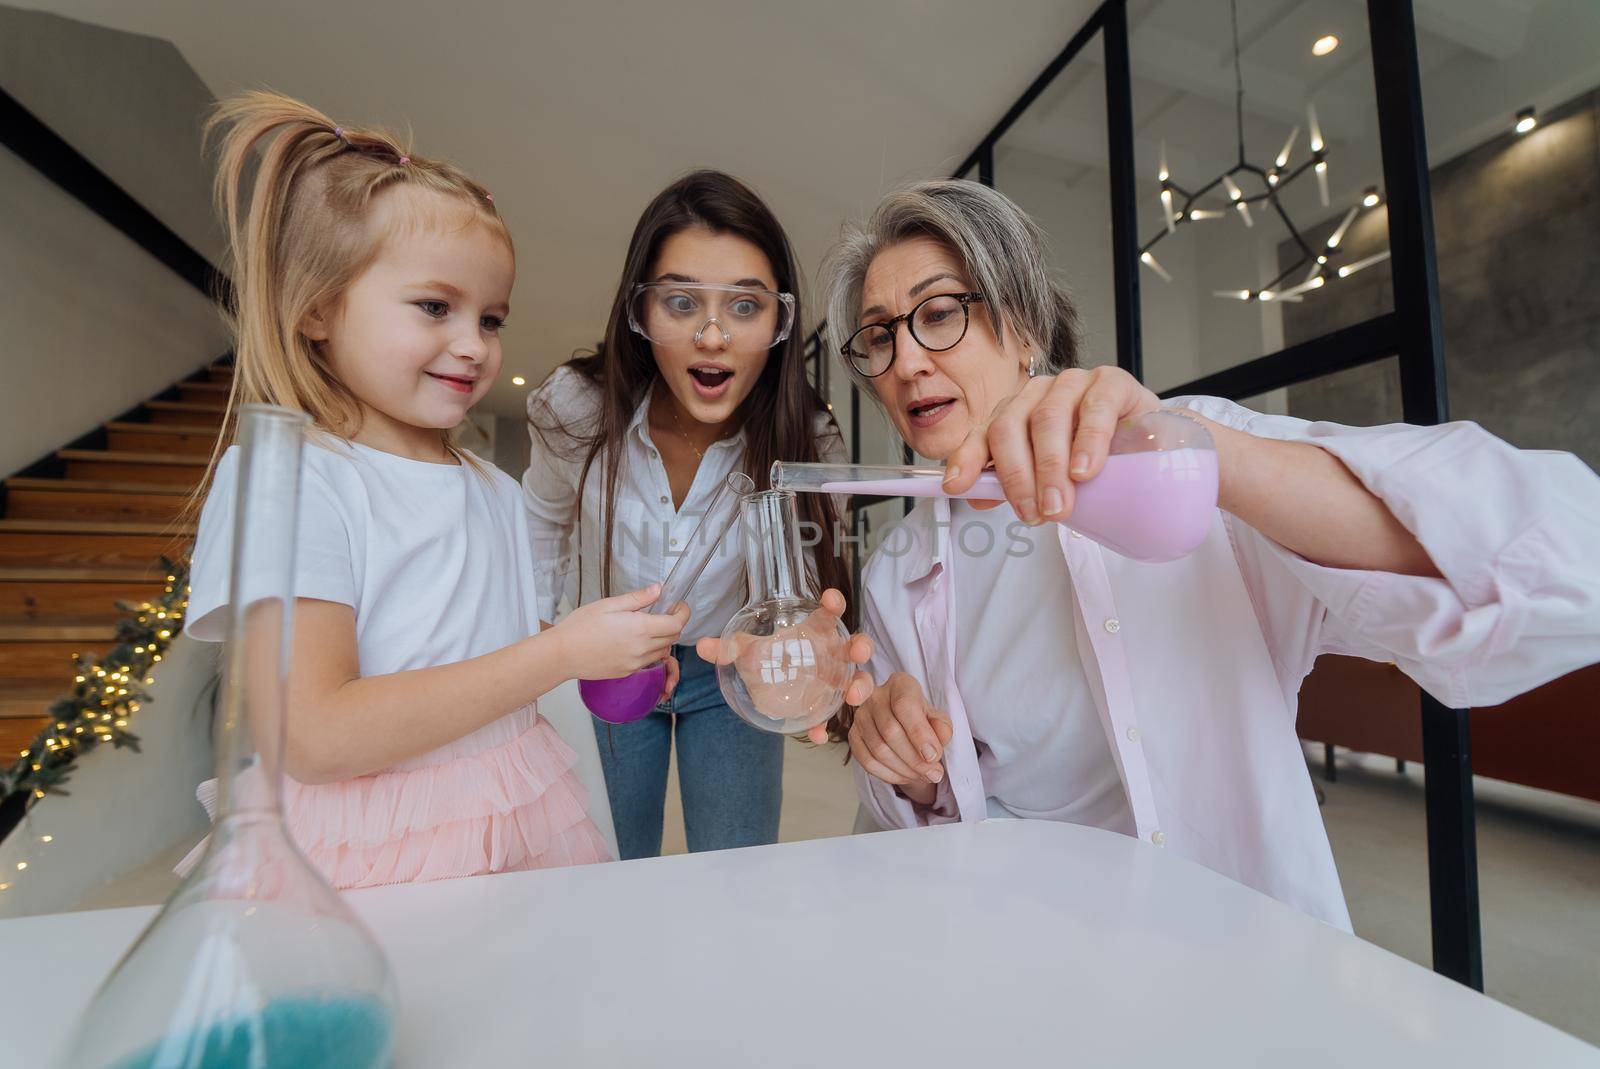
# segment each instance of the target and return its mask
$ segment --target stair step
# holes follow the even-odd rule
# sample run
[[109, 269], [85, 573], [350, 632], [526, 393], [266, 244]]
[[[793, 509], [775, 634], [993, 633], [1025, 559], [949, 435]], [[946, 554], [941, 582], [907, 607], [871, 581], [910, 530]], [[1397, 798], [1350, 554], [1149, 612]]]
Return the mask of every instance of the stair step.
[[[90, 566], [10, 565], [0, 567], [0, 582], [65, 583], [77, 582], [114, 584], [119, 583], [145, 583], [165, 579], [164, 575], [150, 572], [143, 567], [132, 568], [109, 566]], [[154, 573], [155, 580], [149, 578]]]
[[0, 519], [0, 533], [12, 532], [29, 533], [52, 533], [64, 535], [181, 535], [186, 534], [192, 537], [195, 532], [194, 527], [168, 523], [139, 521], [100, 521], [44, 519], [8, 519]]
[[72, 678], [70, 674], [57, 681], [22, 681], [0, 680], [0, 733], [14, 726], [4, 722], [21, 718], [38, 721], [28, 731], [26, 737], [16, 743], [14, 748], [5, 743], [4, 736], [0, 734], [0, 764], [9, 761], [19, 749], [27, 747], [34, 734], [46, 724], [45, 713], [50, 703], [70, 692]]
[[220, 427], [226, 410], [222, 404], [215, 404], [151, 400], [142, 405], [150, 417], [150, 421], [155, 424], [207, 425]]
[[175, 560], [185, 554], [192, 544], [192, 532], [173, 524], [145, 523], [99, 523], [59, 520], [0, 520], [0, 566], [31, 567], [39, 566], [145, 568], [150, 575], [158, 571], [158, 559], [164, 555]]
[[[30, 717], [26, 719], [0, 719], [0, 759], [9, 760], [21, 750], [30, 746], [37, 733], [49, 722], [43, 717]], [[0, 707], [4, 707], [4, 702], [0, 699]], [[4, 717], [5, 713], [0, 713], [0, 717]]]
[[169, 522], [181, 516], [190, 502], [190, 492], [182, 486], [38, 478], [13, 478], [5, 481], [5, 517], [21, 519], [80, 519], [141, 520], [153, 522]]
[[76, 653], [86, 658], [98, 657], [113, 645], [110, 640], [97, 641], [58, 640], [54, 641], [0, 641], [0, 680], [23, 681], [53, 685], [57, 694], [65, 693], [72, 685], [72, 655]]
[[159, 598], [165, 589], [164, 576], [77, 569], [0, 568], [0, 625], [114, 625], [122, 613], [117, 607], [118, 601], [139, 604]]
[[70, 480], [77, 479], [157, 483], [190, 487], [196, 486], [204, 475], [209, 459], [204, 456], [105, 450], [81, 450], [68, 449], [58, 451], [56, 456], [66, 462], [66, 477]]
[[152, 579], [118, 583], [0, 581], [0, 626], [32, 624], [43, 625], [112, 625], [122, 614], [117, 607], [118, 602], [141, 603], [154, 600], [162, 594], [164, 585]]
[[210, 456], [215, 447], [218, 436], [218, 428], [199, 425], [112, 422], [105, 425], [108, 450]]
[[20, 624], [0, 622], [0, 643], [37, 642], [75, 642], [108, 646], [116, 637], [115, 625], [53, 622]]
[[179, 400], [184, 402], [212, 404], [219, 406], [224, 405], [231, 390], [231, 383], [195, 381], [178, 382]]

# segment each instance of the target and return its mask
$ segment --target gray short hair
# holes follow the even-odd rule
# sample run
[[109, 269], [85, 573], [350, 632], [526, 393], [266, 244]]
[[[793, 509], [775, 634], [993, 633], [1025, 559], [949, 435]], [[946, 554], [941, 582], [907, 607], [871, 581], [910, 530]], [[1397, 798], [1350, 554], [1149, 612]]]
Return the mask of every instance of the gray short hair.
[[[1034, 343], [1044, 359], [1040, 372], [1056, 372], [1078, 364], [1079, 316], [1064, 286], [1052, 276], [1047, 265], [1044, 231], [1012, 201], [992, 188], [967, 180], [938, 180], [922, 182], [887, 194], [866, 223], [849, 225], [824, 266], [823, 277], [827, 293], [827, 332], [831, 351], [837, 355], [858, 324], [865, 276], [874, 258], [888, 247], [919, 236], [936, 240], [953, 251], [973, 285], [983, 294], [998, 339], [1008, 327]], [[845, 364], [861, 387], [869, 382]]]

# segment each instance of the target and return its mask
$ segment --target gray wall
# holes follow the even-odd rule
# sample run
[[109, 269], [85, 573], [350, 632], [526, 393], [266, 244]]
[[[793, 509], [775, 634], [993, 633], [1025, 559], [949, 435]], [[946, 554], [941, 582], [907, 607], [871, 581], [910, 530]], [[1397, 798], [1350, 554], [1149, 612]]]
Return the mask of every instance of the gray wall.
[[[226, 337], [212, 302], [10, 152], [0, 148], [0, 369], [5, 418], [0, 421], [0, 476], [9, 474], [124, 411], [211, 360], [226, 348]], [[216, 260], [217, 243], [209, 218], [206, 172], [199, 155], [198, 120], [211, 97], [171, 44], [0, 5], [0, 85], [204, 254]]]
[[210, 207], [210, 173], [201, 161], [200, 124], [214, 97], [172, 42], [0, 4], [0, 86], [208, 259], [217, 262], [222, 247], [221, 232]]
[[[1437, 254], [1451, 417], [1474, 420], [1518, 446], [1567, 450], [1600, 468], [1600, 231], [1600, 91], [1591, 91], [1544, 115], [1540, 126], [1525, 136], [1502, 135], [1434, 169], [1432, 176]], [[1290, 390], [1291, 414], [1357, 424], [1380, 423], [1400, 418], [1397, 373], [1393, 359]], [[1392, 282], [1385, 263], [1308, 295], [1304, 304], [1284, 307], [1285, 340], [1291, 344], [1392, 308]], [[1385, 247], [1384, 212], [1366, 212], [1345, 238], [1351, 261]], [[1313, 232], [1320, 241], [1333, 227], [1332, 221]]]

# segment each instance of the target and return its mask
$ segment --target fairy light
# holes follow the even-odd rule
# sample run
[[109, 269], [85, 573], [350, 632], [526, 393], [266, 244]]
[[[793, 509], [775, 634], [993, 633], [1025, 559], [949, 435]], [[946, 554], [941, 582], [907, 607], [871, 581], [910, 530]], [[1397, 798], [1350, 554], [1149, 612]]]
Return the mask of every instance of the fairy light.
[[[20, 749], [10, 766], [0, 765], [0, 796], [16, 793], [30, 795], [29, 806], [42, 799], [69, 774], [78, 757], [107, 740], [119, 746], [131, 743], [133, 737], [122, 733], [130, 726], [129, 716], [139, 711], [144, 694], [134, 690], [135, 684], [154, 685], [153, 665], [163, 660], [164, 651], [182, 625], [191, 591], [183, 569], [170, 569], [163, 598], [119, 606], [129, 615], [119, 628], [119, 645], [99, 661], [75, 651], [71, 655], [71, 688], [65, 697], [52, 704], [56, 715], [26, 748]], [[44, 836], [39, 842], [53, 842], [53, 836]]]

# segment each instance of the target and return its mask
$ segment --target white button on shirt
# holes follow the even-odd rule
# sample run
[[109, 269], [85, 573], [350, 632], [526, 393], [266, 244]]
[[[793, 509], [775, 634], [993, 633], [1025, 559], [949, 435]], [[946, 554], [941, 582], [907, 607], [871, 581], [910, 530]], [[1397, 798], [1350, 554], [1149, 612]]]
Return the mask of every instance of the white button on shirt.
[[[877, 552], [863, 570], [863, 627], [874, 640], [873, 677], [904, 670], [922, 683], [932, 703], [949, 714], [954, 735], [944, 754], [952, 806], [920, 807], [854, 767], [863, 800], [881, 826], [902, 827], [990, 817], [977, 710], [989, 697], [975, 688], [963, 655], [968, 637], [1028, 616], [1053, 635], [1061, 657], [1081, 664], [1131, 807], [1137, 835], [1343, 928], [1351, 926], [1294, 724], [1298, 687], [1319, 654], [1333, 653], [1393, 662], [1450, 708], [1488, 707], [1600, 658], [1600, 479], [1572, 455], [1515, 449], [1472, 424], [1354, 428], [1253, 413], [1221, 399], [1192, 398], [1177, 402], [1249, 434], [1314, 443], [1334, 455], [1417, 537], [1443, 578], [1324, 567], [1305, 560], [1221, 511], [1206, 541], [1189, 557], [1166, 564], [1140, 564], [1063, 533], [1058, 541], [1067, 577], [1015, 601], [963, 599], [970, 560], [950, 545], [950, 501], [925, 501], [906, 519], [898, 553]], [[1086, 627], [1069, 627], [1040, 610], [1050, 598], [1067, 598]], [[1108, 626], [1124, 613], [1138, 624], [1117, 635]], [[1135, 723], [1153, 731], [1134, 742]]]
[[[610, 593], [619, 594], [662, 581], [684, 552], [678, 548], [693, 538], [702, 517], [729, 473], [744, 467], [745, 430], [712, 444], [706, 451], [680, 509], [673, 509], [669, 481], [648, 433], [648, 392], [635, 411], [623, 437], [624, 454], [618, 477]], [[598, 600], [602, 595], [605, 482], [605, 452], [598, 455], [584, 483], [580, 524], [577, 487], [583, 459], [581, 447], [555, 436], [547, 444], [532, 427], [530, 465], [523, 478], [523, 493], [539, 586], [539, 619], [553, 622], [562, 599], [571, 605]], [[678, 641], [684, 644], [718, 634], [746, 599], [742, 542], [737, 524], [726, 535], [688, 598], [692, 617]], [[572, 368], [563, 367], [528, 398], [529, 418], [545, 428], [561, 423], [590, 434], [599, 413], [599, 393], [593, 384]], [[825, 413], [818, 413], [818, 450], [822, 460], [841, 464], [849, 459], [841, 437]]]
[[[1134, 834], [1134, 821], [1082, 663], [1074, 649], [1062, 647], [1058, 635], [1075, 628], [1068, 570], [1058, 547], [1059, 528], [1052, 524], [1030, 528], [1020, 522], [1008, 504], [984, 511], [956, 501], [951, 510], [951, 545], [962, 558], [956, 570], [955, 611], [985, 619], [985, 626], [954, 631], [958, 686], [971, 697], [966, 706], [987, 808], [991, 814], [1059, 820]], [[948, 786], [943, 785], [936, 806], [956, 815]], [[1024, 603], [1030, 607], [1023, 614], [1006, 610]], [[1040, 591], [1058, 591], [1060, 596], [1040, 598]]]

